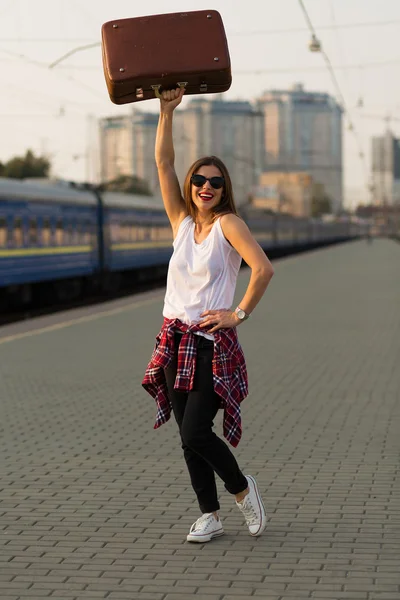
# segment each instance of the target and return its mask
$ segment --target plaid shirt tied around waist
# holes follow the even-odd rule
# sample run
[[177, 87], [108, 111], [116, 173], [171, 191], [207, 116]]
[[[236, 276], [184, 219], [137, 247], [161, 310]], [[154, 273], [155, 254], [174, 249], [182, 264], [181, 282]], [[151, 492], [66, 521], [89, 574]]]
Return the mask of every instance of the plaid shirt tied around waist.
[[[145, 390], [156, 400], [157, 410], [155, 429], [168, 421], [171, 415], [171, 405], [168, 395], [164, 369], [168, 367], [175, 353], [175, 330], [183, 333], [178, 352], [178, 361], [177, 372], [174, 389], [181, 392], [189, 392], [193, 387], [196, 364], [197, 348], [195, 331], [206, 331], [197, 325], [188, 325], [183, 323], [178, 319], [165, 319], [162, 327], [156, 338], [156, 344], [150, 361], [147, 367], [142, 384]], [[214, 390], [221, 398], [221, 406], [224, 410], [223, 427], [224, 436], [232, 446], [237, 447], [242, 433], [240, 403], [248, 395], [248, 383], [247, 372], [244, 355], [237, 336], [236, 328], [226, 328], [214, 331], [214, 354], [212, 363]]]

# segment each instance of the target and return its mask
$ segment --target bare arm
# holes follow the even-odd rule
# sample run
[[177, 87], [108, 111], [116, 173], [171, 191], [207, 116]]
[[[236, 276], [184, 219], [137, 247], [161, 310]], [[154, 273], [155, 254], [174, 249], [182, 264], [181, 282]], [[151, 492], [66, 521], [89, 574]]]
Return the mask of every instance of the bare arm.
[[253, 311], [262, 297], [274, 273], [272, 265], [262, 249], [249, 230], [247, 226], [240, 218], [232, 214], [221, 217], [221, 224], [225, 237], [237, 251], [251, 269], [251, 275], [249, 283], [244, 296], [239, 305], [242, 310], [249, 314]]
[[[247, 226], [240, 218], [233, 214], [228, 214], [221, 217], [221, 224], [223, 231], [225, 237], [245, 261], [251, 269], [251, 275], [249, 283], [244, 296], [239, 304], [240, 308], [248, 314], [252, 312], [262, 297], [274, 273], [274, 269], [262, 249], [252, 235]], [[200, 322], [200, 326], [207, 327], [207, 332], [212, 333], [221, 328], [235, 327], [242, 322], [235, 313], [230, 310], [209, 310], [204, 312], [201, 316], [205, 318]], [[212, 329], [208, 329], [211, 325]]]
[[174, 166], [175, 155], [174, 151], [172, 130], [174, 109], [180, 104], [184, 90], [173, 90], [163, 92], [160, 102], [160, 114], [157, 132], [155, 150], [155, 156], [158, 172], [161, 192], [165, 208], [173, 230], [174, 238], [181, 222], [187, 215], [184, 199], [183, 199]]

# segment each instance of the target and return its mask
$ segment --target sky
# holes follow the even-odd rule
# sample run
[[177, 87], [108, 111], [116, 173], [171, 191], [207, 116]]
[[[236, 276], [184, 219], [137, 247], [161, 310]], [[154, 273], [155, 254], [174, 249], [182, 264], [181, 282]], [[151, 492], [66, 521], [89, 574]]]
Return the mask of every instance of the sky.
[[[0, 63], [1, 67], [0, 120], [0, 162], [24, 153], [28, 148], [50, 157], [54, 176], [78, 181], [95, 179], [98, 173], [96, 158], [98, 150], [97, 119], [106, 116], [129, 114], [133, 105], [115, 106], [109, 99], [104, 79], [100, 47], [79, 51], [49, 69], [52, 63], [75, 48], [99, 42], [102, 23], [114, 19], [181, 11], [214, 9], [222, 13], [231, 57], [233, 82], [224, 98], [254, 100], [266, 90], [291, 88], [295, 83], [302, 83], [306, 90], [326, 92], [340, 100], [336, 86], [321, 54], [309, 52], [310, 32], [299, 0], [215, 0], [211, 3], [191, 0], [149, 0], [142, 2], [125, 0], [0, 0]], [[400, 49], [398, 43], [400, 28], [400, 0], [303, 0], [313, 26], [331, 63], [346, 110], [343, 121], [343, 134], [345, 204], [349, 208], [369, 201], [370, 159], [371, 136], [383, 134], [388, 127], [400, 137]], [[154, 112], [158, 111], [158, 100], [151, 100], [134, 105], [142, 110]], [[198, 44], [206, 44], [201, 31], [197, 31]]]

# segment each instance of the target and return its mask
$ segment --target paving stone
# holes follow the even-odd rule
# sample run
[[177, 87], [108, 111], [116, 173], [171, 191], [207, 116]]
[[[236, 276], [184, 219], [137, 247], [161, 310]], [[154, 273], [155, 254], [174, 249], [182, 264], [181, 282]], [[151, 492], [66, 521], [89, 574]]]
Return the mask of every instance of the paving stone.
[[[399, 553], [400, 504], [398, 458], [398, 437], [400, 413], [400, 276], [400, 244], [381, 239], [368, 246], [364, 241], [335, 246], [275, 262], [276, 277], [250, 320], [240, 328], [239, 335], [248, 362], [250, 394], [243, 404], [243, 439], [234, 453], [243, 470], [256, 476], [270, 517], [267, 529], [262, 538], [251, 538], [232, 500], [218, 480], [225, 536], [206, 545], [185, 544], [186, 533], [199, 514], [181, 453], [176, 425], [173, 421], [154, 431], [155, 403], [139, 385], [161, 322], [162, 292], [144, 295], [146, 303], [135, 309], [128, 298], [114, 304], [125, 308], [119, 313], [1, 344], [1, 338], [13, 328], [32, 330], [34, 322], [0, 328], [0, 424], [0, 583], [2, 599], [113, 600], [245, 600], [325, 599], [400, 600]], [[242, 297], [250, 274], [245, 269], [239, 276], [237, 302]], [[71, 313], [42, 318], [40, 323], [70, 320]], [[99, 307], [79, 309], [81, 315], [92, 315]], [[217, 433], [222, 434], [221, 414], [214, 420]]]

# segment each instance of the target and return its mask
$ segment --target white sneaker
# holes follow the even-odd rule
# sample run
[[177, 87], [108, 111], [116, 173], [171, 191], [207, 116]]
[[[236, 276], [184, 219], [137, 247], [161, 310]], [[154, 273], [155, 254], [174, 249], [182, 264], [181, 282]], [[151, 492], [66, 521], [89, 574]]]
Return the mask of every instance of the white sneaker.
[[215, 537], [222, 536], [224, 532], [221, 521], [216, 519], [213, 513], [205, 513], [193, 524], [187, 537], [187, 541], [192, 542], [206, 542], [211, 541]]
[[241, 502], [236, 502], [237, 507], [240, 509], [244, 516], [249, 529], [250, 534], [253, 536], [259, 536], [264, 530], [266, 526], [267, 520], [266, 512], [255, 480], [252, 476], [245, 476], [248, 482], [249, 492]]

